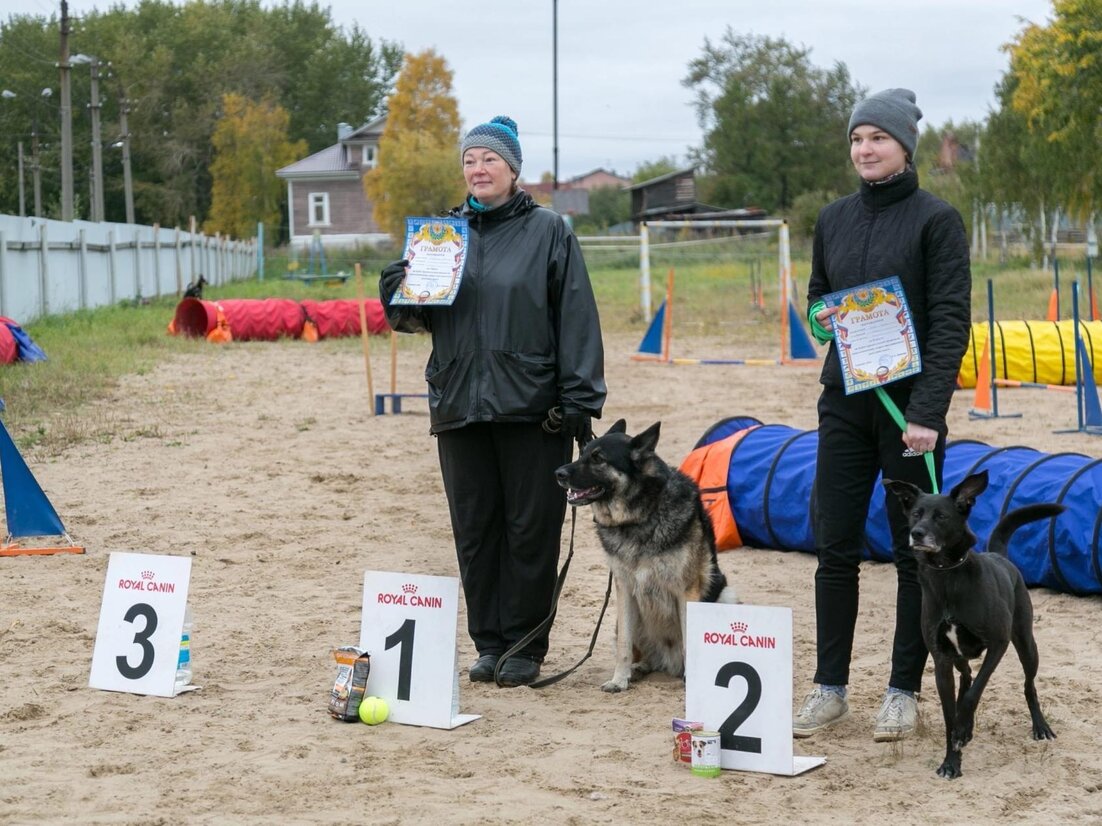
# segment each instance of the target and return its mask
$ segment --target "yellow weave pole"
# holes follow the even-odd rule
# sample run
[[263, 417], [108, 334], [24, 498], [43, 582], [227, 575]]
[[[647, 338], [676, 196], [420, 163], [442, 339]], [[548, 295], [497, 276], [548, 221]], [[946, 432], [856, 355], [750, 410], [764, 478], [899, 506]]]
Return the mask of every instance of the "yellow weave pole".
[[371, 366], [369, 336], [366, 315], [364, 286], [360, 262], [355, 262], [355, 275], [357, 287], [359, 316], [361, 331], [362, 346], [364, 355], [369, 402], [370, 415], [375, 416], [375, 409], [372, 368]]

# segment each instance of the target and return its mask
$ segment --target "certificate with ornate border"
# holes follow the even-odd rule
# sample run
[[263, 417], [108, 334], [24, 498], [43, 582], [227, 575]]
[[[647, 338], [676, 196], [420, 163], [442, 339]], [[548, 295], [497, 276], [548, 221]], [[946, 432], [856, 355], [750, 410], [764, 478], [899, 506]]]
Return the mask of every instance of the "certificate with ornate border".
[[469, 229], [467, 218], [407, 217], [406, 222], [406, 239], [404, 256], [409, 262], [407, 275], [390, 300], [390, 305], [452, 305], [460, 287], [468, 247]]
[[831, 316], [835, 343], [841, 363], [846, 395], [854, 394], [921, 373], [921, 360], [911, 315], [901, 283], [896, 275], [821, 297], [827, 307], [838, 307], [838, 312]]

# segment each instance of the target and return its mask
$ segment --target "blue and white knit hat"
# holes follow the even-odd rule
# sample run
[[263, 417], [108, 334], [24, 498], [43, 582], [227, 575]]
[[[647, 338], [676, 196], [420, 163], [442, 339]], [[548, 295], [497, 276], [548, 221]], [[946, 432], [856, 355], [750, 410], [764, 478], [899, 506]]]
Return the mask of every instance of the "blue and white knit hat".
[[490, 149], [501, 156], [519, 177], [522, 164], [522, 152], [518, 137], [517, 124], [510, 117], [502, 115], [494, 117], [491, 121], [473, 127], [466, 135], [461, 144], [461, 157], [471, 147], [482, 147]]

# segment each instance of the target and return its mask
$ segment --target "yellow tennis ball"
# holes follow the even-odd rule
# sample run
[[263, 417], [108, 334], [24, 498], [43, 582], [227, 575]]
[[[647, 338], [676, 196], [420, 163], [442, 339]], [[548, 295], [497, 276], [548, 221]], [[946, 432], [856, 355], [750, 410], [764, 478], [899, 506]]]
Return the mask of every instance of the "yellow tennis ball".
[[389, 711], [386, 701], [381, 698], [373, 696], [369, 696], [363, 698], [358, 711], [359, 717], [362, 722], [369, 725], [376, 725], [387, 720]]

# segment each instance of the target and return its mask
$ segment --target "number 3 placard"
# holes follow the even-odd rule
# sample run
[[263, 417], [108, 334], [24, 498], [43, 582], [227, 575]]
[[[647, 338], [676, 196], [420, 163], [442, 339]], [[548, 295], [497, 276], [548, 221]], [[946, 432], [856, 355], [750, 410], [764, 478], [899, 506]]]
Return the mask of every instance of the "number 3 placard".
[[720, 732], [721, 768], [791, 775], [798, 774], [825, 763], [825, 758], [792, 755], [792, 614], [790, 608], [690, 602], [687, 607], [686, 654], [686, 719], [702, 722], [705, 728]]
[[479, 715], [459, 714], [456, 633], [459, 582], [457, 578], [371, 571], [365, 572], [360, 644], [372, 657], [366, 693], [387, 700], [390, 711], [389, 717], [393, 722], [450, 729], [478, 719]]
[[88, 686], [99, 689], [168, 697], [174, 696], [175, 680], [190, 578], [191, 557], [116, 552], [110, 554]]

